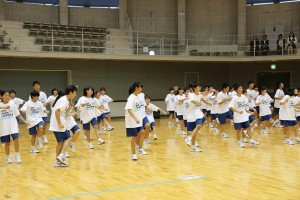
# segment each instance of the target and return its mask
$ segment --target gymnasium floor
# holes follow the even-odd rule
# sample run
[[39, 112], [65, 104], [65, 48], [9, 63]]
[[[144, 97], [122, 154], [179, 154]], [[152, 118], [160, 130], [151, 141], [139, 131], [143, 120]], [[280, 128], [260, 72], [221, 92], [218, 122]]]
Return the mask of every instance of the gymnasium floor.
[[[229, 123], [226, 131], [230, 137], [226, 139], [221, 138], [220, 134], [214, 134], [207, 126], [203, 128], [197, 139], [203, 152], [199, 153], [191, 152], [176, 127], [168, 127], [166, 119], [157, 120], [158, 140], [152, 142], [147, 150], [148, 156], [139, 155], [137, 163], [131, 160], [130, 147], [130, 139], [125, 137], [124, 120], [113, 119], [114, 131], [102, 133], [107, 143], [103, 145], [97, 145], [94, 133], [93, 138], [94, 150], [89, 150], [81, 135], [76, 144], [76, 153], [69, 152], [71, 157], [68, 161], [71, 167], [63, 168], [54, 167], [56, 142], [53, 133], [48, 132], [49, 144], [44, 146], [39, 154], [29, 153], [29, 146], [30, 138], [25, 127], [21, 125], [20, 145], [22, 164], [6, 164], [4, 148], [0, 148], [0, 180], [1, 186], [0, 199], [94, 199], [129, 199], [133, 200], [150, 199], [253, 199], [261, 200], [268, 199], [291, 199], [296, 200], [300, 199], [300, 144], [292, 146], [284, 144], [282, 129], [270, 128], [270, 134], [262, 136], [259, 129], [255, 131], [257, 139], [261, 144], [256, 147], [251, 147], [247, 144], [245, 149], [239, 149], [236, 145], [235, 132]], [[14, 149], [11, 145], [11, 156], [14, 161]]]

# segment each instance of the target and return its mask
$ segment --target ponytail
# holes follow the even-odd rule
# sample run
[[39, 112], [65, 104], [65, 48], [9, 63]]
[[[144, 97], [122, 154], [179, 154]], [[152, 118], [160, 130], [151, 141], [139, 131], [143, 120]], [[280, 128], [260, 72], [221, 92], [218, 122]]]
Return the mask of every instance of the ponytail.
[[130, 86], [129, 91], [129, 95], [130, 95], [134, 92], [136, 88], [141, 87], [143, 87], [143, 84], [142, 86], [140, 82], [134, 82], [132, 86]]
[[59, 92], [58, 90], [58, 95], [53, 104], [52, 107], [54, 107], [58, 100], [63, 96], [64, 96], [64, 92], [60, 90]]

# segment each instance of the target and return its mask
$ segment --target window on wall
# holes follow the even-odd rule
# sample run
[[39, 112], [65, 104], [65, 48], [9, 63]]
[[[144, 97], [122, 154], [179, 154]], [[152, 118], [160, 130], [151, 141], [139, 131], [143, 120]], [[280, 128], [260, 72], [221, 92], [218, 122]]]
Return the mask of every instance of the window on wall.
[[256, 5], [263, 5], [267, 4], [280, 3], [287, 3], [296, 2], [300, 2], [300, 0], [246, 0], [246, 4], [249, 6]]

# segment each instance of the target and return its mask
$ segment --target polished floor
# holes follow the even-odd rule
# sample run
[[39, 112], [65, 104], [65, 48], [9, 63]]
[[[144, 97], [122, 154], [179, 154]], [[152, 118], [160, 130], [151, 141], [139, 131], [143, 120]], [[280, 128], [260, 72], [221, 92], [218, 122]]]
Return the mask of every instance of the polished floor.
[[[262, 143], [256, 147], [251, 147], [247, 144], [245, 149], [238, 149], [232, 124], [228, 124], [226, 132], [230, 135], [228, 139], [221, 138], [220, 134], [214, 134], [207, 126], [202, 128], [197, 137], [202, 153], [192, 153], [175, 125], [171, 127], [167, 126], [168, 120], [164, 119], [157, 120], [158, 141], [152, 140], [147, 150], [148, 155], [138, 155], [138, 162], [131, 161], [130, 146], [130, 139], [125, 137], [124, 120], [113, 119], [115, 130], [108, 132], [103, 132], [103, 136], [106, 141], [106, 145], [96, 145], [96, 136], [92, 135], [95, 149], [89, 150], [81, 135], [76, 144], [76, 153], [69, 151], [72, 157], [68, 159], [70, 166], [66, 168], [60, 168], [54, 167], [56, 142], [53, 133], [47, 132], [49, 143], [40, 149], [41, 153], [37, 154], [29, 153], [30, 138], [24, 125], [20, 125], [20, 149], [22, 164], [5, 164], [4, 146], [0, 150], [0, 199], [94, 199], [129, 199], [133, 200], [150, 199], [249, 199], [265, 200], [284, 199], [300, 200], [300, 143], [292, 146], [284, 144], [282, 129], [270, 128], [270, 135], [261, 135], [259, 126], [254, 132], [256, 139]], [[12, 144], [11, 149], [11, 156], [14, 161], [14, 149]]]

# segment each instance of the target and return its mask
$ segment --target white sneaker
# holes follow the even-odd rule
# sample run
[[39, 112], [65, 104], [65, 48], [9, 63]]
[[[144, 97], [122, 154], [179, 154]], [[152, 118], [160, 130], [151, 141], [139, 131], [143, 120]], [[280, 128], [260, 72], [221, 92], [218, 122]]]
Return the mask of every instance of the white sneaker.
[[240, 148], [244, 148], [245, 146], [243, 142], [241, 141], [238, 142], [238, 147]]
[[35, 147], [31, 147], [30, 149], [30, 153], [39, 153], [39, 149], [38, 151]]
[[219, 131], [217, 128], [213, 128], [213, 132], [216, 133], [220, 132]]
[[145, 149], [138, 149], [138, 154], [146, 155], [149, 154], [145, 151], [143, 150]]
[[211, 124], [213, 123], [209, 123], [209, 127], [212, 128], [213, 128], [215, 127]]
[[286, 139], [285, 143], [289, 145], [294, 145], [295, 143], [290, 139]]
[[145, 139], [144, 142], [146, 142], [148, 144], [152, 143], [151, 142], [149, 138]]
[[267, 130], [263, 130], [262, 129], [261, 134], [267, 134], [269, 133], [265, 131]]
[[169, 126], [173, 126], [175, 124], [173, 122], [169, 121], [168, 124]]
[[265, 130], [268, 134], [269, 132], [269, 130], [266, 126]]
[[42, 148], [43, 146], [43, 142], [42, 138], [37, 138], [37, 142], [38, 148]]
[[16, 163], [21, 163], [22, 162], [20, 156], [20, 154], [16, 154], [15, 157]]
[[60, 155], [56, 158], [57, 161], [61, 163], [61, 164], [65, 166], [69, 166], [68, 162], [67, 164], [65, 157], [64, 159], [64, 156]]
[[261, 144], [259, 143], [261, 142], [256, 142], [255, 140], [251, 139], [250, 140], [250, 144], [253, 146]]
[[198, 145], [197, 141], [195, 141], [195, 146], [198, 147], [199, 147], [199, 143]]
[[191, 144], [191, 138], [189, 136], [185, 138], [185, 141], [188, 146], [192, 145]]
[[191, 150], [191, 152], [202, 152], [202, 150], [201, 150], [197, 147], [192, 147]]
[[85, 140], [86, 142], [87, 138], [86, 135], [83, 135], [83, 140]]
[[132, 159], [133, 161], [137, 161], [137, 154], [132, 154]]
[[72, 141], [70, 144], [70, 148], [72, 152], [75, 152], [76, 148], [75, 150], [75, 145]]
[[276, 128], [283, 128], [283, 126], [279, 123], [277, 123], [276, 126]]
[[216, 118], [217, 123], [220, 124], [219, 120], [220, 119]]
[[99, 138], [98, 141], [99, 146], [100, 145], [105, 144], [105, 141], [103, 139]]
[[44, 143], [46, 143], [44, 144], [48, 143], [48, 139], [47, 139], [46, 135], [44, 135], [42, 136], [43, 142]]
[[158, 139], [156, 134], [155, 136], [154, 134], [153, 139], [153, 140], [157, 140]]
[[107, 131], [107, 130], [103, 125], [102, 129], [103, 131]]
[[228, 135], [226, 133], [222, 133], [222, 137], [224, 138], [228, 138]]
[[148, 147], [146, 142], [144, 140], [143, 145], [143, 149], [147, 149]]
[[6, 162], [7, 164], [11, 164], [12, 162], [11, 158], [9, 156], [7, 157], [6, 158]]
[[186, 132], [185, 131], [181, 131], [181, 135], [186, 135]]
[[88, 146], [89, 149], [93, 149], [94, 148], [92, 143], [89, 143]]
[[65, 150], [64, 157], [65, 158], [69, 158], [70, 156], [70, 154], [66, 151]]
[[108, 126], [107, 130], [110, 131], [114, 129], [112, 126]]
[[300, 138], [296, 137], [295, 140], [299, 145], [300, 143]]
[[242, 138], [241, 142], [242, 141], [244, 143], [248, 143], [248, 140], [246, 138]]
[[249, 137], [247, 130], [244, 130], [243, 132], [248, 139]]

